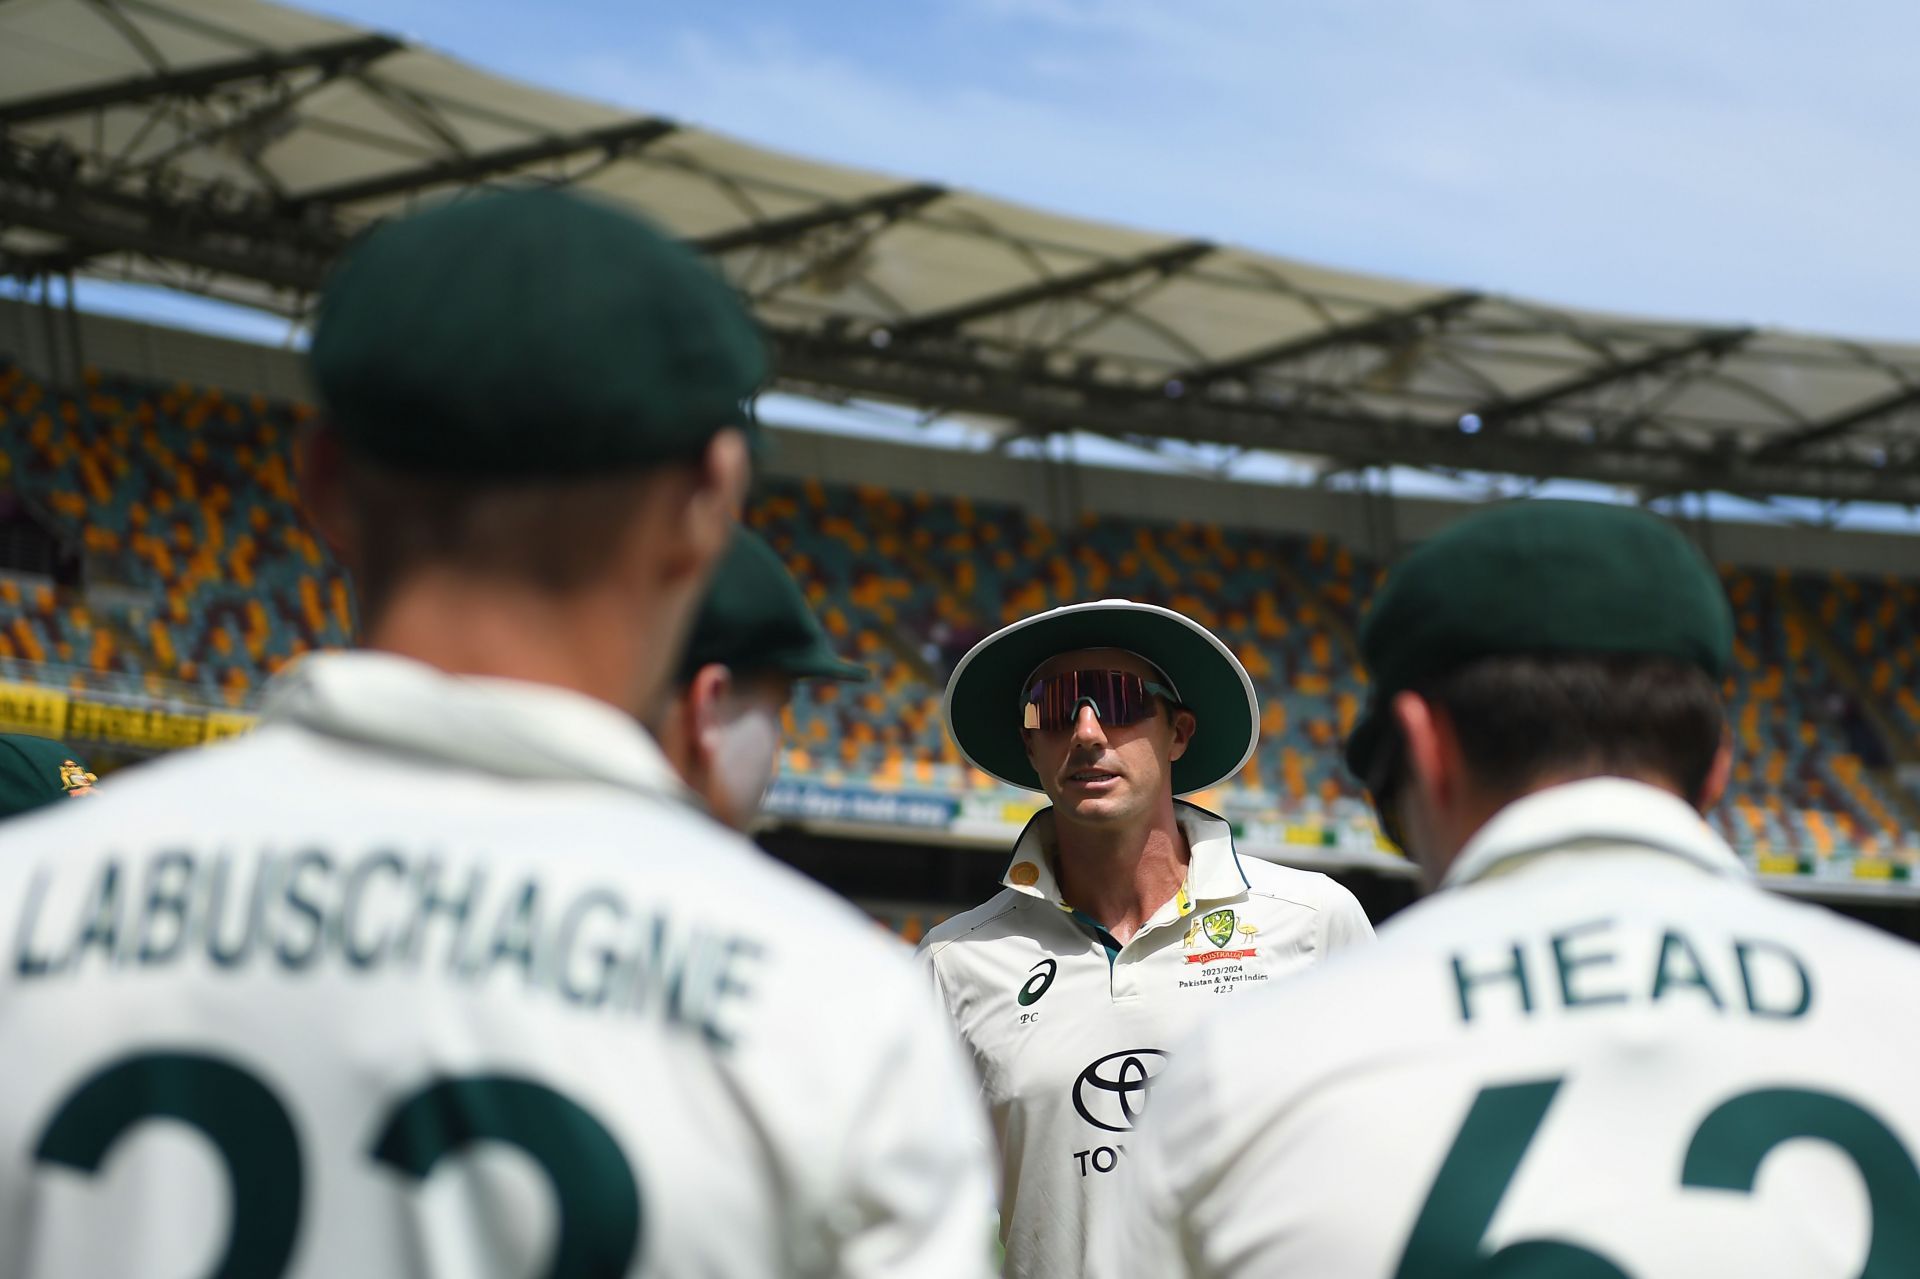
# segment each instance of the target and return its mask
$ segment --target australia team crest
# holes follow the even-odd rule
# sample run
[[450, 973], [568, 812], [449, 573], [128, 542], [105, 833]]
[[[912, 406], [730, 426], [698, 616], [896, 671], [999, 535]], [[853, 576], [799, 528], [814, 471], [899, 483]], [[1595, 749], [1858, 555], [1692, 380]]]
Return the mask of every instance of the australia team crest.
[[[1252, 922], [1242, 922], [1232, 908], [1222, 908], [1207, 913], [1190, 925], [1184, 939], [1184, 946], [1190, 950], [1200, 946], [1203, 939], [1212, 948], [1185, 956], [1187, 963], [1206, 964], [1217, 960], [1250, 958], [1258, 952], [1251, 939], [1260, 931]], [[1240, 949], [1232, 948], [1237, 935], [1245, 944]]]

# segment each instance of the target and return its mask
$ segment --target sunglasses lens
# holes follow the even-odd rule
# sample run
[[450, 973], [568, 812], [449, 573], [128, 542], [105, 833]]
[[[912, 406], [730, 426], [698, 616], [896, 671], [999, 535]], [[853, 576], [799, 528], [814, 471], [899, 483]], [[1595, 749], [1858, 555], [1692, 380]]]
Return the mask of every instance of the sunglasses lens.
[[1028, 692], [1026, 727], [1054, 731], [1072, 726], [1081, 704], [1091, 704], [1102, 724], [1109, 726], [1126, 726], [1152, 716], [1152, 710], [1142, 678], [1125, 672], [1093, 670], [1062, 673], [1036, 682]]

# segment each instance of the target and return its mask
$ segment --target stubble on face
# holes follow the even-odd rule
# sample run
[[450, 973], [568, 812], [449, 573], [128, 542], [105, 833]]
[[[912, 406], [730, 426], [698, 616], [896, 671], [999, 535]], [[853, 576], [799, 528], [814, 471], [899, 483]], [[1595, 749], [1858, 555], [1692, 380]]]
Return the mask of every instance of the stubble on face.
[[[1101, 723], [1083, 708], [1073, 726], [1055, 730], [1026, 730], [1027, 751], [1058, 819], [1089, 826], [1123, 826], [1151, 812], [1166, 789], [1169, 796], [1173, 727], [1167, 707], [1162, 703], [1153, 717], [1125, 727]], [[1115, 649], [1086, 649], [1060, 655], [1039, 667], [1033, 679], [1079, 670], [1118, 670], [1156, 681], [1161, 675], [1148, 663], [1131, 653]]]

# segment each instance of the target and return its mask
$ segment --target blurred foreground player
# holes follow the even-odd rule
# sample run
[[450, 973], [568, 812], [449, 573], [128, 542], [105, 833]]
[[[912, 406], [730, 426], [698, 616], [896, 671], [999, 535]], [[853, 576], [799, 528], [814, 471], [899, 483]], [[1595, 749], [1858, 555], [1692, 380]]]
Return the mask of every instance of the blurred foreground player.
[[677, 773], [723, 823], [742, 830], [752, 821], [777, 770], [783, 715], [798, 681], [821, 679], [856, 681], [867, 678], [866, 669], [839, 659], [800, 589], [774, 550], [752, 531], [741, 528], [720, 563], [696, 617], [666, 708], [652, 719], [653, 731]]
[[0, 734], [0, 819], [25, 814], [62, 799], [92, 795], [96, 777], [70, 747], [54, 739], [22, 734]]
[[1700, 814], [1719, 800], [1730, 770], [1721, 685], [1733, 638], [1730, 612], [1715, 573], [1676, 530], [1632, 508], [1540, 502], [1475, 513], [1412, 552], [1390, 575], [1361, 632], [1373, 697], [1348, 746], [1349, 763], [1440, 893], [1388, 922], [1376, 947], [1210, 1022], [1166, 1075], [1127, 1166], [1128, 1193], [1095, 1242], [1102, 1276], [1311, 1276], [1317, 1279], [1564, 1275], [1568, 1279], [1807, 1279], [1920, 1274], [1920, 1101], [1912, 1071], [1920, 1052], [1920, 952], [1861, 925], [1763, 893]]
[[961, 1061], [911, 967], [863, 921], [699, 813], [634, 715], [657, 702], [711, 568], [729, 541], [748, 466], [740, 405], [763, 373], [759, 338], [729, 291], [685, 250], [614, 210], [550, 190], [478, 197], [379, 228], [350, 253], [323, 295], [311, 361], [329, 427], [311, 440], [304, 470], [311, 507], [360, 584], [367, 652], [311, 656], [288, 673], [250, 737], [141, 768], [92, 801], [10, 827], [0, 839], [0, 900], [13, 953], [1, 976], [0, 1276], [75, 1276], [976, 1276], [986, 1265], [979, 1220], [991, 1192]]
[[[1371, 938], [1369, 923], [1351, 893], [1324, 876], [1238, 856], [1228, 822], [1175, 796], [1211, 787], [1240, 770], [1257, 742], [1258, 716], [1252, 683], [1234, 655], [1203, 626], [1169, 610], [1120, 599], [1060, 607], [1010, 625], [971, 649], [950, 678], [945, 709], [954, 740], [972, 763], [1013, 786], [1044, 791], [1050, 801], [1017, 840], [1001, 894], [929, 932], [920, 950], [980, 1073], [1003, 1159], [1002, 1233], [1006, 1275], [1030, 1279], [1106, 1278], [1086, 1263], [1090, 1209], [1116, 1189], [1112, 1174], [1131, 1157], [1131, 1132], [1173, 1042], [1229, 995], [1234, 1001], [1305, 970], [1333, 951]], [[1263, 1071], [1269, 1062], [1242, 1058], [1239, 1064]], [[1307, 1037], [1318, 1029], [1302, 1022], [1292, 1032]]]

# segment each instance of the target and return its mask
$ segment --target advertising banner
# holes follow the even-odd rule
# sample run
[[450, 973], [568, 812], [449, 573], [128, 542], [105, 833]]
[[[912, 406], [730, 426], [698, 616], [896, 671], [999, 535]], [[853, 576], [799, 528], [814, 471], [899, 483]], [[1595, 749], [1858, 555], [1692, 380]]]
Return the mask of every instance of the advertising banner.
[[833, 785], [780, 777], [769, 790], [762, 807], [767, 815], [822, 821], [862, 822], [881, 826], [945, 830], [951, 825], [958, 810], [958, 801], [948, 796]]
[[68, 691], [32, 684], [0, 681], [0, 732], [24, 733], [73, 743], [103, 745], [144, 752], [156, 752], [192, 746], [229, 737], [252, 727], [255, 717], [231, 712], [140, 703], [108, 694], [84, 691]]

